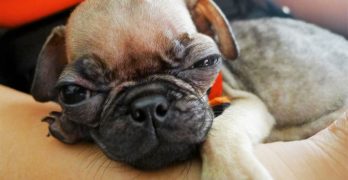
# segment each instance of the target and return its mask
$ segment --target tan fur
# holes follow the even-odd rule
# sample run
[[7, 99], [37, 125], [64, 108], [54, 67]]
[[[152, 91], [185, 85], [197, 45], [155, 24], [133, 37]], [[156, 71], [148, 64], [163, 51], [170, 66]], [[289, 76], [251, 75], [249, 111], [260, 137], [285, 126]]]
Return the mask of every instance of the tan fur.
[[239, 50], [238, 45], [235, 41], [235, 38], [231, 28], [226, 18], [222, 12], [219, 8], [214, 2], [213, 0], [185, 0], [188, 8], [191, 11], [192, 17], [199, 31], [208, 34], [214, 38], [218, 45], [220, 50], [225, 58], [229, 60], [233, 60], [237, 58], [239, 54]]
[[[131, 75], [131, 72], [127, 72], [129, 66], [138, 66], [140, 70], [155, 69], [159, 66], [159, 63], [152, 60], [161, 58], [168, 59], [174, 46], [173, 42], [185, 33], [193, 34], [196, 30], [190, 18], [190, 16], [183, 1], [170, 0], [168, 1], [142, 1], [138, 0], [126, 1], [114, 1], [102, 0], [100, 1], [86, 1], [79, 6], [74, 12], [69, 20], [67, 27], [67, 38], [68, 58], [70, 62], [86, 54], [94, 54], [107, 63], [111, 69], [115, 69], [115, 72], [120, 72], [119, 76]], [[130, 30], [133, 33], [129, 34]]]
[[228, 84], [224, 84], [225, 93], [233, 99], [231, 107], [225, 110], [222, 115], [215, 118], [213, 128], [210, 133], [210, 136], [204, 144], [202, 148], [203, 169], [202, 178], [203, 179], [272, 179], [270, 175], [260, 162], [257, 159], [253, 153], [253, 145], [262, 141], [268, 134], [275, 122], [273, 117], [268, 111], [264, 103], [256, 96], [250, 93], [243, 91], [232, 89]]

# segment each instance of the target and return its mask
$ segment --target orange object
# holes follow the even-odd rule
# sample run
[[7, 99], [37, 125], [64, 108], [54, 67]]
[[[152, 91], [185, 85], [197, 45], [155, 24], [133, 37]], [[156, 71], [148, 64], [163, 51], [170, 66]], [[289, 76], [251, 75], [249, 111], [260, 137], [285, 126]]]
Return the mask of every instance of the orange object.
[[222, 97], [217, 97], [213, 99], [209, 100], [209, 105], [212, 107], [224, 104], [228, 104], [231, 103], [230, 99], [226, 96], [220, 96]]
[[208, 96], [209, 100], [209, 104], [212, 109], [214, 113], [215, 118], [216, 117], [222, 114], [222, 113], [231, 103], [231, 99], [228, 97], [227, 96], [223, 96], [223, 82], [222, 73], [220, 72], [217, 77], [212, 87], [211, 88]]
[[223, 82], [222, 73], [220, 72], [217, 77], [212, 87], [211, 88], [208, 96], [209, 100], [209, 105], [212, 107], [224, 104], [228, 104], [230, 103], [230, 99], [226, 96], [223, 96]]
[[223, 80], [221, 72], [220, 72], [217, 77], [213, 85], [210, 90], [210, 92], [208, 96], [209, 100], [211, 100], [217, 97], [221, 97], [223, 93], [223, 89], [222, 84], [223, 84]]
[[0, 0], [0, 27], [9, 28], [16, 27], [32, 22], [66, 9], [75, 5], [81, 2], [83, 0]]
[[227, 104], [231, 102], [231, 101], [227, 96], [223, 96], [222, 82], [223, 82], [221, 71], [215, 80], [215, 81], [213, 85], [210, 89], [209, 96], [208, 94], [209, 101], [209, 105], [213, 107], [214, 106], [220, 105], [223, 104]]

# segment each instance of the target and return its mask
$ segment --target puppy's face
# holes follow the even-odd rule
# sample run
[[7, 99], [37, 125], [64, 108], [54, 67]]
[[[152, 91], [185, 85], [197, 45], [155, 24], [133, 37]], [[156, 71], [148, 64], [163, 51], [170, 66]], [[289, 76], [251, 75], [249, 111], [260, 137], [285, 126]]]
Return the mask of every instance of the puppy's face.
[[[66, 64], [60, 66], [62, 70], [51, 70], [60, 75], [54, 81], [54, 86], [49, 95], [51, 99], [57, 99], [63, 110], [61, 118], [79, 125], [84, 129], [84, 133], [95, 141], [110, 159], [126, 162], [136, 167], [150, 169], [162, 167], [174, 162], [185, 160], [193, 156], [197, 151], [199, 146], [204, 140], [213, 120], [213, 115], [207, 103], [206, 92], [213, 82], [220, 68], [222, 61], [222, 56], [216, 43], [208, 36], [198, 33], [184, 1], [171, 0], [165, 1], [147, 1], [143, 0], [125, 1], [118, 1], [101, 0], [97, 1], [86, 1], [77, 8], [72, 15], [66, 28], [62, 29], [65, 50]], [[35, 97], [40, 100], [40, 95]]]

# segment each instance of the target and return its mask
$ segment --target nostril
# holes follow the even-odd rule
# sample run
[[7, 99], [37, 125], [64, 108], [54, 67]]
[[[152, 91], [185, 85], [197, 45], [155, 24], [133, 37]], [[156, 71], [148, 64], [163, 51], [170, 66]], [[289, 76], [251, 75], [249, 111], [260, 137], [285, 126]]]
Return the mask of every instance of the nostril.
[[135, 99], [130, 105], [132, 119], [135, 121], [139, 122], [150, 121], [154, 120], [157, 121], [163, 121], [166, 117], [169, 110], [169, 105], [167, 100], [164, 96], [160, 95], [149, 95], [151, 96], [147, 96]]
[[165, 117], [167, 113], [168, 109], [168, 105], [166, 104], [160, 104], [156, 107], [156, 111], [155, 111], [157, 116], [161, 117]]
[[134, 120], [140, 122], [145, 121], [146, 119], [146, 112], [142, 109], [137, 109], [133, 111], [132, 111], [131, 115]]

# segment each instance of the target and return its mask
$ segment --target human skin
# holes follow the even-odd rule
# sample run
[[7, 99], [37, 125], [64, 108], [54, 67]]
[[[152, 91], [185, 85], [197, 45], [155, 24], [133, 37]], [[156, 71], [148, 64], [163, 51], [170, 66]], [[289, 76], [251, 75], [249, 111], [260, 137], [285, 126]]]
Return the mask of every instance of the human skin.
[[347, 151], [348, 147], [348, 119], [347, 115], [343, 115], [340, 119], [336, 121], [327, 128], [310, 138], [302, 141], [284, 142], [280, 142], [258, 145], [255, 152], [262, 164], [265, 165], [275, 179], [287, 179], [291, 180], [296, 179], [328, 179], [332, 180], [339, 179], [348, 179], [348, 155]]
[[[75, 145], [66, 145], [51, 137], [47, 137], [47, 124], [39, 120], [53, 110], [59, 110], [59, 107], [53, 103], [49, 103], [41, 104], [34, 101], [31, 96], [13, 90], [0, 85], [0, 140], [1, 144], [0, 149], [0, 179], [199, 179], [201, 172], [201, 163], [198, 158], [194, 160], [157, 171], [146, 172], [137, 170], [125, 165], [107, 159], [97, 147], [91, 143], [82, 143]], [[307, 140], [288, 142], [279, 142], [275, 143], [258, 145], [255, 150], [255, 152], [261, 162], [268, 169], [275, 179], [348, 179], [348, 154], [346, 153], [348, 148], [348, 122], [347, 117], [342, 116], [342, 119], [333, 124], [328, 128]]]

